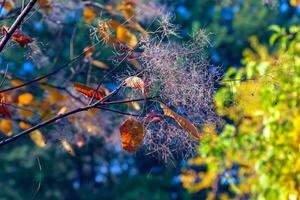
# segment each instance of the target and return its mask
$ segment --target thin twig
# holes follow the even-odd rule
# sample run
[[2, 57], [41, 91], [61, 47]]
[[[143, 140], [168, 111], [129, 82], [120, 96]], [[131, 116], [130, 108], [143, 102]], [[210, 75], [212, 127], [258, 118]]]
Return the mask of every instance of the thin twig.
[[17, 29], [21, 24], [24, 19], [29, 13], [37, 1], [38, 0], [30, 0], [26, 7], [24, 9], [21, 13], [17, 18], [13, 24], [9, 29], [7, 33], [5, 34], [0, 43], [0, 51], [1, 53], [3, 49], [9, 40]]

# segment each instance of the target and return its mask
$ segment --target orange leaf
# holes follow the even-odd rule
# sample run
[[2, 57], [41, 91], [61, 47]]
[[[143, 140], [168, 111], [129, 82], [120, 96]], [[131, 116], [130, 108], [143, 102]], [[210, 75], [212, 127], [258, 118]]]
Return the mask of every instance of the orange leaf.
[[51, 2], [50, 1], [52, 0], [38, 0], [38, 2], [41, 8], [45, 13], [50, 13], [48, 12], [52, 9], [51, 6]]
[[145, 130], [142, 124], [142, 123], [131, 118], [127, 120], [121, 125], [120, 129], [122, 144], [122, 148], [128, 152], [131, 153], [135, 151], [142, 145], [145, 135]]
[[19, 122], [19, 126], [21, 129], [25, 129], [23, 130], [33, 127], [31, 125], [23, 121], [21, 121]]
[[90, 24], [94, 21], [93, 20], [97, 17], [97, 14], [94, 9], [89, 7], [90, 8], [85, 8], [83, 12], [83, 16], [85, 23]]
[[11, 120], [7, 119], [2, 119], [0, 122], [0, 130], [4, 135], [8, 137], [12, 135], [13, 131], [13, 124]]
[[33, 95], [29, 93], [26, 93], [19, 95], [18, 98], [19, 105], [29, 105], [33, 99]]
[[83, 51], [85, 54], [85, 56], [89, 57], [92, 56], [93, 52], [94, 54], [94, 48], [91, 46], [87, 46], [89, 47], [85, 47]]
[[187, 119], [179, 115], [173, 111], [168, 107], [164, 104], [160, 102], [160, 106], [163, 110], [165, 115], [174, 119], [178, 124], [179, 125], [184, 129], [193, 137], [196, 139], [201, 139], [201, 137], [200, 133], [195, 125], [193, 124]]
[[[73, 85], [76, 91], [77, 91], [85, 95], [86, 96], [91, 98], [94, 95], [94, 98], [100, 100], [104, 97], [101, 91], [97, 91], [96, 93], [96, 90], [85, 85], [80, 83], [73, 83]], [[95, 93], [95, 95], [93, 94]]]

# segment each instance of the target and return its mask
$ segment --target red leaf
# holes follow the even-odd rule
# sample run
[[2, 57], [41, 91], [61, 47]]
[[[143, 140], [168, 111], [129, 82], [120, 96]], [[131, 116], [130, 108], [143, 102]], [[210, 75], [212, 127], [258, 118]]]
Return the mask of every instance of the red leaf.
[[7, 118], [11, 118], [11, 115], [7, 106], [5, 103], [5, 99], [3, 95], [0, 93], [0, 112], [3, 116], [3, 117]]

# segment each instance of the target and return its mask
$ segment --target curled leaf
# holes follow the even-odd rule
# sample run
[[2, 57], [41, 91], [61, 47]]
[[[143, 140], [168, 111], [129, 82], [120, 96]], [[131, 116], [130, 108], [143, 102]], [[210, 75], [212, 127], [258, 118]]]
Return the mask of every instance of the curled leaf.
[[123, 123], [120, 128], [121, 138], [122, 144], [122, 148], [128, 152], [131, 153], [135, 151], [142, 145], [145, 135], [145, 130], [143, 124], [140, 122], [131, 118], [130, 118]]
[[141, 78], [134, 76], [130, 76], [132, 77], [127, 77], [129, 78], [125, 79], [125, 82], [128, 88], [129, 87], [135, 89], [141, 90], [144, 95], [146, 96], [148, 95], [145, 95], [145, 86], [144, 82]]
[[164, 104], [160, 102], [159, 102], [162, 109], [164, 113], [164, 115], [172, 118], [184, 129], [194, 138], [197, 139], [201, 139], [201, 135], [196, 126], [187, 119], [179, 115], [173, 111], [168, 107]]
[[[85, 85], [80, 83], [73, 83], [73, 85], [76, 91], [77, 91], [85, 95], [86, 96], [91, 98], [94, 95], [94, 98], [100, 100], [104, 97], [102, 92], [101, 91], [97, 91], [96, 93], [96, 90]], [[93, 94], [95, 93], [95, 95]]]
[[42, 148], [46, 146], [46, 143], [44, 138], [41, 132], [42, 131], [37, 130], [33, 131], [31, 134], [30, 132], [30, 136], [33, 142], [38, 146]]

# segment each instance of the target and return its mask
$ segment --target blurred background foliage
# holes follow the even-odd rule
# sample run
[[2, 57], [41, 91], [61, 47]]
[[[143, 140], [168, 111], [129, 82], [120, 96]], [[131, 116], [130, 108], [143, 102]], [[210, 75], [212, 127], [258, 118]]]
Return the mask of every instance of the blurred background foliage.
[[[251, 49], [246, 49], [242, 60], [245, 67], [237, 68], [230, 68], [221, 82], [225, 85], [216, 93], [216, 103], [219, 114], [225, 117], [226, 121], [224, 128], [220, 134], [213, 134], [200, 142], [199, 151], [199, 157], [190, 160], [190, 168], [185, 168], [182, 176], [183, 184], [191, 191], [196, 191], [207, 188], [217, 188], [219, 184], [227, 187], [228, 191], [222, 194], [216, 189], [211, 191], [208, 195], [209, 199], [213, 199], [217, 196], [228, 199], [233, 192], [232, 199], [300, 199], [300, 177], [299, 147], [300, 134], [299, 130], [300, 74], [300, 60], [299, 55], [300, 35], [298, 26], [292, 26], [287, 29], [283, 29], [278, 26], [272, 26], [273, 33], [269, 46], [261, 45], [255, 36], [250, 37]], [[205, 170], [192, 170], [194, 165], [206, 166]], [[232, 79], [245, 81], [227, 81]]]
[[[266, 3], [261, 0], [218, 1], [214, 0], [180, 0], [167, 2], [171, 13], [175, 13], [175, 23], [180, 25], [180, 36], [184, 39], [200, 28], [204, 28], [209, 35], [211, 45], [208, 50], [211, 65], [220, 66], [225, 74], [216, 96], [216, 105], [218, 112], [225, 119], [223, 127], [210, 127], [211, 135], [200, 141], [199, 156], [187, 162], [178, 160], [167, 166], [151, 156], [145, 156], [145, 152], [139, 152], [131, 156], [119, 154], [119, 150], [109, 151], [100, 139], [92, 138], [87, 146], [75, 150], [77, 157], [71, 157], [59, 148], [38, 149], [28, 138], [0, 149], [0, 199], [118, 199], [220, 199], [300, 199], [300, 165], [299, 161], [300, 147], [300, 112], [299, 108], [300, 96], [300, 40], [299, 27], [291, 25], [299, 23], [300, 9], [294, 1], [280, 0]], [[47, 45], [43, 48], [50, 60], [60, 52], [56, 65], [62, 65], [70, 58], [69, 47], [73, 24], [79, 22], [77, 29], [75, 56], [85, 47], [90, 33], [85, 27], [81, 10], [65, 18], [62, 31], [52, 32], [36, 18], [33, 22], [24, 26], [24, 30], [33, 37], [38, 37], [43, 44], [52, 43], [48, 39], [59, 40], [55, 48], [47, 49]], [[0, 62], [9, 64], [10, 70], [15, 71], [18, 76], [34, 77], [44, 73], [43, 68], [35, 65], [25, 56], [27, 52], [14, 47], [4, 52], [5, 56], [1, 55]], [[109, 50], [100, 55], [107, 58]]]

